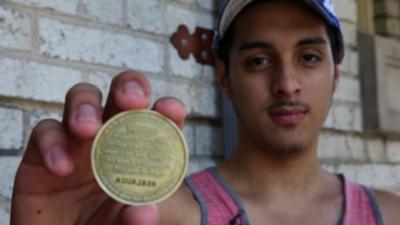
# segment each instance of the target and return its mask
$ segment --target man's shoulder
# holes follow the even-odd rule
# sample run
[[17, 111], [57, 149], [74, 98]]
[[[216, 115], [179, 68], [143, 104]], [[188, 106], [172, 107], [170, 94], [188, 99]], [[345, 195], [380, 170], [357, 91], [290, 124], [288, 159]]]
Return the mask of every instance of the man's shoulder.
[[165, 200], [158, 204], [161, 218], [161, 224], [172, 224], [176, 225], [183, 224], [199, 224], [201, 219], [200, 216], [201, 209], [199, 204], [194, 196], [194, 194], [188, 183], [191, 183], [193, 180], [206, 175], [209, 168], [204, 169], [188, 175], [186, 182], [183, 182], [176, 192], [171, 196]]
[[381, 190], [375, 190], [375, 192], [381, 212], [383, 217], [384, 223], [386, 225], [398, 225], [400, 220], [400, 195]]

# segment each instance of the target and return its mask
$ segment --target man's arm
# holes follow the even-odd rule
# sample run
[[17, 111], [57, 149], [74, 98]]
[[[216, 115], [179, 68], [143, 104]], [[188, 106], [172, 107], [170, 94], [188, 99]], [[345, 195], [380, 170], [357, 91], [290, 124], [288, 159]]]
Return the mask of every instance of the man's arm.
[[[63, 121], [47, 120], [40, 122], [33, 130], [25, 153], [16, 175], [12, 199], [11, 220], [11, 225], [51, 225], [55, 224], [64, 225], [131, 225], [158, 225], [159, 211], [157, 206], [132, 207], [126, 206], [111, 199], [103, 192], [95, 181], [90, 165], [90, 153], [93, 139], [103, 123], [118, 113], [126, 110], [137, 109], [144, 109], [149, 107], [151, 95], [150, 83], [146, 77], [134, 71], [127, 71], [115, 77], [112, 82], [106, 106], [102, 109], [100, 91], [95, 86], [83, 83], [76, 85], [70, 89], [67, 95], [64, 110]], [[173, 98], [164, 98], [157, 101], [152, 108], [170, 119], [182, 128], [186, 114], [183, 104]]]

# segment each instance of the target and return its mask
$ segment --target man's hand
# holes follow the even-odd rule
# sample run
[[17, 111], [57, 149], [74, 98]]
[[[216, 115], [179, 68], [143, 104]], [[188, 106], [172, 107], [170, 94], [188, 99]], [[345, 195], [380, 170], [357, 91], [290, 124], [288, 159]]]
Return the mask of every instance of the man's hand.
[[[16, 176], [12, 202], [11, 225], [75, 225], [79, 224], [94, 225], [127, 225], [131, 224], [140, 225], [155, 225], [159, 223], [159, 215], [157, 207], [153, 205], [138, 207], [128, 207], [116, 202], [108, 197], [100, 188], [95, 181], [90, 167], [90, 153], [93, 139], [103, 123], [121, 111], [133, 109], [149, 108], [151, 91], [149, 81], [142, 75], [132, 71], [128, 71], [119, 75], [113, 80], [105, 108], [101, 107], [101, 93], [95, 86], [88, 84], [79, 84], [70, 89], [67, 95], [62, 122], [47, 120], [40, 122], [33, 130], [24, 156]], [[182, 128], [186, 114], [184, 106], [174, 98], [162, 98], [157, 101], [152, 109], [157, 111], [169, 118]]]

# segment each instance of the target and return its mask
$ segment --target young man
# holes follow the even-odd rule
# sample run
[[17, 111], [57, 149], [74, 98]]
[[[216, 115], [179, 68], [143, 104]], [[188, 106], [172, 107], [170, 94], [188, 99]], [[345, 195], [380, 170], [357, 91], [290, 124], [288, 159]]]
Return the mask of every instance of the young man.
[[[100, 95], [98, 89], [88, 84], [75, 85], [67, 94], [65, 111], [62, 124], [51, 120], [41, 122], [34, 130], [16, 178], [12, 206], [11, 225], [89, 224], [182, 225], [194, 224], [209, 225], [247, 224], [258, 225], [264, 224], [361, 225], [392, 225], [399, 224], [400, 199], [397, 195], [372, 190], [351, 182], [340, 176], [326, 172], [319, 167], [317, 156], [317, 146], [319, 133], [330, 107], [332, 96], [339, 80], [338, 64], [343, 59], [343, 44], [338, 20], [329, 1], [315, 0], [295, 1], [291, 0], [259, 1], [231, 0], [222, 15], [217, 38], [219, 57], [216, 67], [223, 95], [233, 101], [239, 118], [238, 143], [235, 154], [217, 167], [190, 176], [174, 195], [160, 204], [140, 207], [127, 207], [113, 201], [100, 190], [91, 173], [89, 159], [91, 142], [102, 123], [117, 113], [129, 109], [148, 108], [151, 89], [148, 80], [138, 73], [129, 71], [119, 75], [113, 81], [107, 103], [103, 112], [100, 105]], [[174, 98], [161, 98], [152, 108], [168, 117], [182, 127], [186, 113], [183, 105]]]

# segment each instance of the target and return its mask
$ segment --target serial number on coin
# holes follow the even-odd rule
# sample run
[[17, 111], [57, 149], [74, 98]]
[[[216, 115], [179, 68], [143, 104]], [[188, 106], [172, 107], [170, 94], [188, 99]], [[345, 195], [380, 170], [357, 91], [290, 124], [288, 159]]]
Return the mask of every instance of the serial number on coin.
[[187, 145], [184, 136], [176, 125], [171, 121], [157, 112], [146, 110], [135, 110], [121, 113], [115, 116], [107, 122], [97, 134], [92, 147], [92, 152], [91, 159], [93, 172], [98, 183], [105, 192], [114, 199], [122, 203], [132, 205], [140, 205], [152, 203], [157, 203], [167, 198], [177, 190], [186, 174], [189, 159]]

